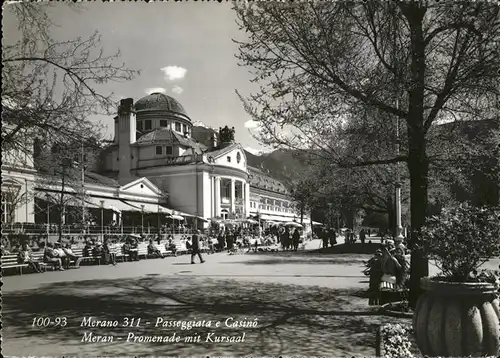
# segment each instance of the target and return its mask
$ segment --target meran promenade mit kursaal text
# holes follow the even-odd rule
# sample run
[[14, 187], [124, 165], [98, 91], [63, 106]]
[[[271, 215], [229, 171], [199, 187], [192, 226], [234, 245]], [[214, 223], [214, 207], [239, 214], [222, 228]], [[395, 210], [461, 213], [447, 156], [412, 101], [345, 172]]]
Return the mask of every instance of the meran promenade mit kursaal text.
[[189, 334], [192, 329], [197, 328], [231, 328], [235, 329], [242, 328], [254, 328], [258, 326], [258, 318], [253, 319], [235, 320], [232, 316], [222, 321], [200, 320], [191, 320], [187, 321], [179, 320], [169, 320], [158, 316], [155, 321], [138, 318], [125, 317], [119, 320], [100, 320], [93, 317], [83, 317], [80, 326], [88, 328], [114, 328], [118, 327], [135, 328], [145, 327], [160, 328], [177, 328], [182, 332], [187, 331], [188, 335], [180, 335], [176, 332], [167, 335], [155, 334], [137, 334], [133, 332], [129, 332], [121, 335], [107, 335], [97, 334], [91, 331], [84, 331], [82, 335], [81, 342], [86, 343], [109, 343], [117, 341], [124, 341], [130, 343], [176, 343], [181, 342], [188, 343], [217, 342], [237, 343], [245, 341], [245, 332], [240, 332], [234, 335], [218, 334], [215, 332], [208, 332], [201, 334]]

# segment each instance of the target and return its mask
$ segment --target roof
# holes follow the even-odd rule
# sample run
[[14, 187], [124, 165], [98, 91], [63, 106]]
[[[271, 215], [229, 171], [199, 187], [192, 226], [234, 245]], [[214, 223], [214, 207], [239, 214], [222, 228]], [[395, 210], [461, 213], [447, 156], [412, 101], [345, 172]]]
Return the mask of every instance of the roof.
[[87, 171], [85, 173], [85, 182], [89, 184], [94, 184], [117, 188], [121, 185], [115, 180], [111, 178], [95, 173]]
[[238, 148], [242, 147], [237, 143], [233, 143], [223, 148], [214, 150], [207, 153], [208, 154], [213, 157], [215, 158], [220, 156], [237, 148]]
[[154, 111], [162, 111], [171, 112], [182, 115], [189, 119], [188, 115], [182, 105], [175, 99], [162, 93], [155, 92], [138, 100], [134, 106], [135, 110], [139, 115], [141, 112]]
[[258, 188], [268, 190], [285, 194], [289, 193], [287, 189], [283, 183], [278, 180], [271, 177], [263, 173], [263, 172], [256, 168], [248, 166], [250, 185]]
[[197, 150], [198, 154], [207, 149], [205, 145], [198, 143], [190, 137], [186, 137], [174, 131], [169, 128], [161, 128], [156, 130], [149, 132], [140, 137], [137, 141], [138, 144], [148, 144], [162, 142], [166, 142], [174, 144], [176, 143], [184, 146], [192, 148]]

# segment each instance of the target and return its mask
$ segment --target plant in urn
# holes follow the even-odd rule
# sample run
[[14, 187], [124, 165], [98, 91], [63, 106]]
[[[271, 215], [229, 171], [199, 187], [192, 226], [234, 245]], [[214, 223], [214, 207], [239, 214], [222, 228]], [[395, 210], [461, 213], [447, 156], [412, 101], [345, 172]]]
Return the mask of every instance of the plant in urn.
[[422, 242], [430, 260], [434, 261], [441, 272], [438, 276], [422, 278], [421, 285], [425, 292], [418, 300], [413, 319], [413, 326], [418, 347], [423, 354], [429, 356], [500, 356], [500, 320], [499, 291], [499, 271], [483, 270], [478, 272], [479, 268], [493, 257], [498, 257], [500, 253], [500, 210], [491, 208], [479, 208], [464, 204], [455, 207], [444, 209], [439, 216], [430, 217], [422, 231]]

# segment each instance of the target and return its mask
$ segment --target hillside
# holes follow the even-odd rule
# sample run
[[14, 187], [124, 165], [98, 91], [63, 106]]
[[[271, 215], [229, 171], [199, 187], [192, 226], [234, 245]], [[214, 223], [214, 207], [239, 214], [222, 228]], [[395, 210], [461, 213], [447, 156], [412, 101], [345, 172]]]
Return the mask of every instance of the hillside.
[[248, 165], [259, 169], [270, 176], [281, 181], [285, 184], [289, 182], [293, 178], [298, 176], [306, 167], [301, 161], [297, 152], [292, 150], [279, 149], [272, 152], [263, 154], [258, 156], [245, 151], [247, 158]]

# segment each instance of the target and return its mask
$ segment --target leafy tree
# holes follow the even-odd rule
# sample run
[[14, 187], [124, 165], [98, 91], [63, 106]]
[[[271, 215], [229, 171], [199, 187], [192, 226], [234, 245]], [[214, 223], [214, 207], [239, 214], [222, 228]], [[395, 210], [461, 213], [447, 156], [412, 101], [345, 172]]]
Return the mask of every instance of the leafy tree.
[[[13, 17], [17, 20], [18, 34], [9, 37], [19, 39], [13, 43], [4, 42], [2, 48], [2, 150], [19, 153], [32, 153], [31, 143], [23, 140], [25, 134], [31, 137], [42, 136], [50, 137], [53, 142], [64, 143], [74, 140], [81, 140], [92, 135], [99, 138], [101, 131], [101, 127], [87, 118], [98, 113], [109, 113], [115, 109], [112, 93], [108, 94], [101, 91], [103, 85], [110, 82], [131, 80], [139, 72], [126, 68], [120, 61], [120, 51], [106, 56], [100, 44], [100, 36], [97, 32], [87, 38], [78, 38], [66, 41], [56, 41], [51, 34], [51, 30], [54, 25], [49, 15], [50, 8], [54, 6], [67, 6], [45, 2], [18, 2], [5, 5], [4, 17]], [[70, 4], [77, 11], [77, 4]]]
[[[253, 69], [254, 80], [261, 85], [261, 91], [250, 96], [245, 104], [246, 108], [261, 125], [261, 138], [265, 143], [295, 147], [309, 147], [339, 165], [360, 166], [403, 162], [407, 164], [410, 181], [410, 201], [412, 234], [410, 242], [414, 249], [419, 239], [418, 233], [427, 215], [429, 175], [428, 134], [433, 125], [443, 120], [455, 120], [491, 118], [496, 110], [500, 92], [498, 85], [500, 78], [498, 55], [500, 32], [499, 5], [487, 2], [458, 3], [451, 1], [395, 1], [391, 2], [312, 2], [295, 4], [277, 3], [240, 3], [235, 6], [239, 25], [248, 35], [248, 40], [238, 43], [240, 63]], [[393, 127], [394, 117], [399, 120], [407, 140], [407, 148], [399, 155], [354, 158], [346, 162], [341, 150], [347, 140], [338, 134], [344, 123], [359, 120], [359, 114], [366, 110], [370, 113], [378, 112], [387, 119], [385, 127]], [[419, 282], [421, 277], [428, 274], [428, 265], [423, 252], [416, 249], [412, 251], [410, 302], [414, 305], [420, 292]]]
[[57, 214], [56, 222], [58, 226], [59, 238], [62, 239], [62, 227], [67, 217], [73, 217], [73, 222], [84, 226], [90, 215], [84, 203], [87, 197], [84, 187], [84, 173], [87, 160], [86, 155], [90, 151], [99, 147], [99, 143], [94, 138], [90, 138], [82, 143], [74, 142], [65, 144], [37, 141], [41, 151], [36, 153], [35, 160], [35, 166], [39, 174], [35, 183], [38, 188], [45, 192], [46, 197], [41, 199], [48, 200], [50, 205]]

